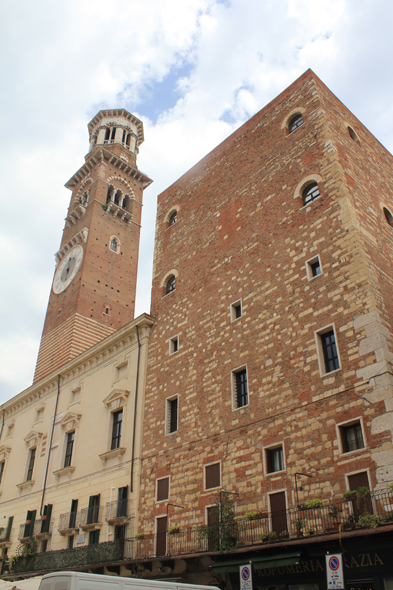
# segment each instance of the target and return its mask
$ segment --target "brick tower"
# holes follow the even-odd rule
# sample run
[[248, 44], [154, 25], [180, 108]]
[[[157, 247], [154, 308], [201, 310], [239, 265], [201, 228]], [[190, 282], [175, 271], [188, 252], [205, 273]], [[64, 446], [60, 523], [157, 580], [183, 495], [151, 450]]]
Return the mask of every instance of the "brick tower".
[[143, 191], [152, 181], [137, 168], [136, 159], [139, 146], [143, 141], [143, 123], [124, 109], [100, 111], [88, 125], [90, 145], [84, 164], [65, 185], [72, 193], [60, 248], [56, 255], [56, 268], [40, 345], [34, 380], [38, 380], [133, 319], [134, 314]]
[[[326, 504], [349, 490], [368, 487], [376, 493], [393, 481], [393, 295], [393, 157], [313, 73], [308, 71], [158, 197], [152, 305], [156, 323], [150, 342], [145, 409], [141, 517], [145, 533], [156, 533], [155, 556], [174, 554], [172, 536], [164, 536], [170, 525], [179, 525], [186, 539], [196, 538], [186, 551], [223, 550], [208, 537], [198, 545], [198, 525], [207, 525], [219, 490], [229, 492], [236, 502], [238, 518], [252, 510], [270, 516], [263, 526], [278, 538], [296, 538], [296, 505], [315, 497]], [[236, 580], [238, 588], [238, 565], [233, 561]], [[190, 577], [196, 567], [190, 560]], [[240, 537], [243, 545], [251, 540]]]

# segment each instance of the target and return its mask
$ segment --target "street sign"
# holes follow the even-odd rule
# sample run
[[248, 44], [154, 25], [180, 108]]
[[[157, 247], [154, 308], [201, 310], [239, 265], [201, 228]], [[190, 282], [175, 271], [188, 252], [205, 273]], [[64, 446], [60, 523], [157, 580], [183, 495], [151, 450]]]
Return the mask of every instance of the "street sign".
[[342, 558], [342, 554], [336, 554], [334, 555], [326, 555], [326, 564], [327, 586], [328, 590], [342, 590], [345, 588], [344, 584], [343, 565]]
[[240, 575], [240, 590], [252, 590], [252, 575], [251, 564], [240, 566], [239, 565]]

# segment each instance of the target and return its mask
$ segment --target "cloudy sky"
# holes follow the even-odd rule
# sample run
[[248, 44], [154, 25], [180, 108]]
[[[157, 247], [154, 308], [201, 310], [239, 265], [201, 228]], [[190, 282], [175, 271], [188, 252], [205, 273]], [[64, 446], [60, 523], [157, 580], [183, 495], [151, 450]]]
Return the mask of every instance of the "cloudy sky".
[[124, 107], [144, 121], [145, 137], [138, 159], [139, 168], [155, 181], [145, 192], [138, 283], [137, 314], [149, 311], [156, 196], [246, 120], [276, 96], [310, 67], [391, 152], [393, 148], [393, 3], [384, 0], [38, 0], [19, 0], [3, 3], [0, 27], [1, 51], [1, 180], [0, 243], [1, 247], [0, 354], [0, 403], [31, 385], [54, 268], [54, 253], [58, 250], [70, 193], [63, 185], [83, 163], [88, 147], [87, 123], [101, 108]]

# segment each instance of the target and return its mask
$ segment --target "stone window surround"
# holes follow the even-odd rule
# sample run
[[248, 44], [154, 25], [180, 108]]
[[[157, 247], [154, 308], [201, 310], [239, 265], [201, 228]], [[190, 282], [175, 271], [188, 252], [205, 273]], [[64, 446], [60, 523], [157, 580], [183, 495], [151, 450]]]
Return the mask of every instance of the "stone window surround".
[[[241, 319], [243, 315], [243, 311], [242, 300], [241, 298], [230, 304], [230, 319], [231, 323]], [[236, 317], [236, 310], [240, 305], [240, 308], [241, 312], [239, 317]]]
[[123, 413], [122, 420], [120, 446], [126, 439], [127, 414], [126, 411], [128, 398], [130, 394], [130, 391], [116, 388], [103, 400], [103, 402], [107, 411], [107, 424], [106, 428], [107, 432], [106, 452], [98, 454], [100, 458], [103, 462], [105, 467], [107, 459], [118, 457], [120, 461], [122, 456], [125, 452], [126, 448], [122, 445], [116, 449], [111, 449], [113, 421], [113, 414], [121, 409]]
[[[175, 291], [176, 291], [177, 285], [177, 281], [179, 274], [179, 273], [176, 269], [172, 269], [166, 273], [161, 281], [160, 286], [163, 292], [163, 298], [169, 296]], [[173, 290], [168, 293], [166, 293], [166, 285], [168, 280], [172, 275], [175, 277], [176, 285], [175, 284], [175, 289]]]
[[[263, 468], [265, 476], [277, 476], [279, 473], [281, 478], [282, 474], [286, 471], [286, 466], [285, 447], [283, 439], [282, 441], [278, 441], [271, 443], [262, 446]], [[266, 451], [274, 450], [278, 448], [282, 448], [283, 464], [283, 469], [278, 471], [268, 472], [268, 466], [267, 455]]]
[[[179, 394], [175, 394], [166, 398], [165, 405], [165, 435], [172, 435], [177, 433], [178, 431], [179, 419], [179, 402], [180, 396]], [[171, 418], [170, 411], [170, 402], [174, 400], [176, 399], [178, 400], [177, 407], [177, 430], [172, 432], [170, 432], [170, 422]]]
[[[361, 453], [367, 451], [367, 442], [364, 429], [363, 422], [363, 416], [359, 416], [348, 420], [341, 422], [335, 424], [336, 432], [338, 443], [339, 454], [348, 457], [349, 454], [357, 453]], [[344, 451], [343, 449], [341, 428], [345, 427], [350, 426], [359, 422], [361, 428], [364, 446], [363, 448], [357, 449], [350, 451]]]
[[[112, 235], [109, 239], [108, 246], [109, 251], [114, 253], [115, 254], [120, 255], [121, 245], [120, 239], [116, 235]], [[111, 248], [111, 244], [114, 239], [116, 242], [116, 250], [114, 250]]]
[[[305, 124], [304, 115], [304, 114], [306, 110], [304, 107], [294, 107], [284, 119], [281, 124], [281, 129], [284, 130], [287, 137], [291, 136], [301, 127]], [[292, 119], [298, 114], [302, 115], [303, 119], [303, 125], [302, 125], [290, 133], [289, 132], [289, 125]]]
[[[333, 375], [342, 369], [342, 365], [338, 343], [337, 338], [337, 332], [334, 322], [314, 331], [314, 335], [316, 346], [317, 357], [320, 376], [324, 378], [329, 377]], [[332, 329], [335, 336], [335, 343], [337, 351], [339, 366], [338, 368], [330, 372], [326, 372], [326, 370], [322, 346], [321, 336]]]
[[312, 201], [303, 206], [303, 193], [307, 186], [315, 182], [318, 184], [318, 188], [320, 189], [320, 185], [323, 181], [323, 178], [318, 174], [310, 174], [303, 178], [298, 184], [295, 189], [293, 198], [300, 200], [301, 205], [300, 210], [310, 206], [315, 202], [322, 198], [322, 195], [321, 195]]
[[[177, 334], [169, 339], [169, 356], [171, 356], [179, 352], [180, 342], [179, 338], [179, 334]], [[174, 349], [174, 345], [175, 341], [177, 343], [177, 347], [175, 351]]]
[[[203, 465], [203, 491], [206, 492], [211, 493], [213, 489], [214, 490], [218, 490], [218, 489], [222, 488], [222, 461], [220, 460], [215, 460], [210, 462]], [[210, 466], [215, 464], [219, 464], [220, 483], [218, 486], [211, 488], [206, 488], [206, 468]]]
[[169, 229], [178, 223], [179, 219], [178, 218], [175, 224], [169, 225], [169, 220], [172, 215], [176, 212], [178, 215], [180, 210], [180, 205], [175, 204], [177, 205], [172, 206], [169, 210], [165, 216], [163, 223], [167, 226], [166, 229], [167, 230]]
[[[249, 381], [248, 368], [246, 363], [231, 370], [230, 376], [231, 390], [232, 407], [232, 411], [238, 411], [248, 407], [250, 404], [250, 396]], [[246, 370], [247, 380], [247, 404], [237, 407], [237, 391], [236, 374], [244, 369]]]
[[[316, 254], [305, 262], [306, 271], [308, 280], [309, 281], [316, 279], [323, 274], [323, 269], [321, 261], [321, 258], [319, 254]], [[312, 272], [311, 265], [317, 261], [318, 259], [321, 271], [318, 275], [314, 276], [313, 277]]]

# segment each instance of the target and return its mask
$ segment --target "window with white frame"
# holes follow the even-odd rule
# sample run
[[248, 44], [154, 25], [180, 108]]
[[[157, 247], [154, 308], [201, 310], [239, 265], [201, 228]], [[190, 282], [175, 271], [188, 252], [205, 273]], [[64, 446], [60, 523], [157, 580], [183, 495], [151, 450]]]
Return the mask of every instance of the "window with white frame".
[[232, 400], [232, 404], [234, 409], [241, 408], [248, 405], [249, 401], [248, 394], [248, 382], [247, 367], [241, 367], [231, 372]]
[[363, 449], [365, 446], [363, 433], [360, 419], [350, 422], [338, 425], [339, 430], [342, 453], [346, 453]]
[[284, 465], [283, 448], [281, 444], [276, 446], [265, 448], [266, 468], [266, 473], [272, 473], [284, 470]]
[[156, 500], [157, 502], [164, 501], [169, 499], [169, 477], [165, 477], [163, 478], [157, 479], [156, 486]]
[[322, 267], [319, 255], [317, 255], [307, 261], [306, 262], [306, 266], [307, 276], [309, 281], [315, 278], [321, 274], [322, 274]]
[[240, 318], [242, 315], [242, 304], [241, 300], [238, 300], [230, 305], [230, 314], [231, 322], [235, 321], [235, 320]]
[[178, 396], [174, 396], [166, 400], [166, 434], [170, 434], [178, 431]]
[[204, 468], [205, 472], [205, 489], [212, 489], [217, 488], [221, 486], [221, 467], [220, 462], [216, 462], [205, 466]]
[[335, 331], [333, 326], [329, 326], [315, 333], [316, 337], [317, 351], [320, 371], [321, 375], [324, 375], [340, 369], [340, 363]]
[[179, 336], [175, 336], [169, 340], [169, 353], [170, 355], [175, 353], [178, 352], [179, 348]]

